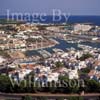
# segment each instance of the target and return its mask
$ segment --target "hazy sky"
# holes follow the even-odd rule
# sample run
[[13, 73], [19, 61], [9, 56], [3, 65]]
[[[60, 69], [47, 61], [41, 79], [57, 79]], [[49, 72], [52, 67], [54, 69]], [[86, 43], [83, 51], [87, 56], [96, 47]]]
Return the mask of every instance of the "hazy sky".
[[51, 14], [52, 13], [52, 9], [59, 9], [63, 12], [67, 13], [71, 13], [73, 15], [100, 15], [100, 0], [0, 0], [0, 15], [6, 14], [6, 9], [10, 9], [11, 12], [23, 12], [21, 13], [28, 12], [30, 13], [35, 12], [44, 12], [48, 14]]

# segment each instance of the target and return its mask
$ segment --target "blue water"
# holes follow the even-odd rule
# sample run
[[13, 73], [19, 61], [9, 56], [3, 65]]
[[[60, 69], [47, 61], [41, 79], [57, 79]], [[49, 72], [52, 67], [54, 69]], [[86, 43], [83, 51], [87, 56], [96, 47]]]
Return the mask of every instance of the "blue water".
[[[54, 40], [56, 40], [60, 43], [55, 46], [50, 48], [46, 48], [43, 50], [46, 50], [51, 53], [53, 53], [53, 49], [55, 48], [62, 49], [64, 51], [68, 50], [66, 49], [68, 48], [72, 48], [72, 47], [78, 50], [80, 50], [80, 48], [78, 48], [78, 44], [76, 43], [68, 43], [64, 40], [62, 40], [57, 38]], [[84, 42], [86, 43], [81, 43], [81, 44], [90, 46], [96, 48], [94, 47], [99, 48], [100, 48], [100, 43], [96, 43]], [[27, 55], [30, 56], [38, 54], [38, 52], [37, 51], [39, 50], [33, 50], [31, 51], [26, 52]]]
[[[27, 19], [27, 23], [28, 22], [32, 23], [30, 22], [40, 23], [66, 23], [70, 24], [79, 23], [91, 23], [95, 25], [99, 25], [100, 27], [100, 16], [69, 16], [69, 18], [67, 22], [66, 21], [64, 17], [65, 16], [62, 16], [60, 21], [53, 21], [53, 16], [44, 16], [46, 20], [45, 21], [41, 21], [39, 16], [38, 19], [37, 17], [38, 21], [33, 21], [33, 17], [30, 16], [30, 20]], [[5, 16], [0, 16], [0, 18], [8, 18]], [[19, 15], [19, 19], [20, 21], [20, 17]], [[16, 20], [16, 15], [15, 18]], [[23, 18], [25, 17], [24, 15]]]
[[[53, 53], [53, 49], [55, 48], [62, 49], [64, 51], [66, 51], [67, 48], [69, 48], [73, 47], [77, 49], [80, 49], [76, 46], [78, 45], [76, 44], [67, 43], [66, 41], [56, 38], [54, 39], [60, 43], [56, 45], [53, 47], [43, 49], [46, 50], [51, 53]], [[25, 53], [29, 56], [34, 55], [39, 53], [37, 51], [39, 50], [31, 50], [33, 51], [28, 51]]]

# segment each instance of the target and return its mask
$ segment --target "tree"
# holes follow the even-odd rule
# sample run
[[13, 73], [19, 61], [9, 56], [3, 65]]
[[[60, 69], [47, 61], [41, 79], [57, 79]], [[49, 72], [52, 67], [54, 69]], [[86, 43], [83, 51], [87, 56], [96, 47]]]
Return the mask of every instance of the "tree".
[[65, 76], [60, 75], [59, 78], [60, 81], [68, 81], [69, 79], [67, 75]]
[[67, 100], [84, 100], [83, 97], [79, 96], [80, 97], [69, 97], [69, 99]]
[[38, 97], [37, 100], [48, 100], [48, 97]]
[[27, 95], [28, 96], [22, 97], [22, 100], [32, 100], [32, 97]]
[[6, 51], [0, 50], [0, 55], [6, 58], [10, 58], [10, 56]]
[[11, 84], [11, 82], [8, 76], [4, 75], [0, 75], [0, 92], [13, 92], [13, 88]]
[[92, 55], [88, 53], [87, 54], [83, 54], [79, 59], [79, 60], [84, 61], [84, 60], [89, 58], [92, 57], [93, 59], [93, 55]]
[[55, 64], [57, 68], [63, 67], [63, 63], [58, 61], [59, 62], [55, 62], [57, 63]]
[[88, 92], [100, 93], [100, 83], [94, 80], [85, 80], [85, 82], [86, 86], [85, 91]]
[[37, 28], [38, 26], [38, 30], [42, 31], [40, 30], [46, 30], [46, 27], [42, 25], [38, 25]]
[[81, 69], [81, 72], [84, 73], [88, 74], [89, 73], [91, 69], [88, 67]]
[[66, 100], [68, 99], [64, 97], [60, 97], [55, 100]]

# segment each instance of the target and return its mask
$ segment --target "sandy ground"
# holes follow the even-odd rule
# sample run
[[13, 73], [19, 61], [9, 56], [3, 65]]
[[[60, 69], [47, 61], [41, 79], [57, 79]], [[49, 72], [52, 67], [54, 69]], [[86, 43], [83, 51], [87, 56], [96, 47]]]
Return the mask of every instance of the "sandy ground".
[[25, 54], [19, 51], [15, 51], [17, 52], [10, 53], [8, 54], [12, 57], [10, 58], [26, 58]]

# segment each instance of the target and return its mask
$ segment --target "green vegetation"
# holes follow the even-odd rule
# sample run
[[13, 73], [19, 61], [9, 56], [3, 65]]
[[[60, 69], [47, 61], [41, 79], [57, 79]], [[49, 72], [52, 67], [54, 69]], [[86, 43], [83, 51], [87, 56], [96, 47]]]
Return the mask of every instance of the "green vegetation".
[[94, 80], [85, 80], [86, 87], [85, 90], [86, 92], [90, 92], [91, 94], [91, 92], [95, 93], [97, 93], [95, 92], [100, 93], [100, 83]]
[[8, 92], [6, 93], [11, 92], [13, 92], [13, 89], [11, 85], [11, 82], [8, 76], [4, 75], [0, 75], [0, 92]]
[[[80, 83], [79, 87], [77, 84], [78, 84], [78, 80], [73, 80], [69, 80], [67, 76], [61, 76], [59, 77], [60, 83], [59, 85], [59, 82], [51, 81], [53, 82], [47, 82], [47, 83], [43, 85], [42, 83], [35, 82], [35, 86], [34, 83], [34, 78], [33, 80], [34, 73], [33, 76], [31, 78], [32, 82], [30, 84], [30, 82], [26, 77], [26, 80], [24, 80], [18, 83], [13, 81], [13, 80], [11, 81], [8, 76], [4, 75], [0, 75], [0, 92], [13, 93], [34, 93], [43, 92], [58, 93], [81, 93], [83, 91], [87, 92], [100, 93], [100, 83], [94, 80], [87, 80], [89, 79], [84, 80], [85, 87], [82, 86], [82, 83]], [[14, 82], [13, 84], [12, 86], [12, 82]], [[76, 83], [74, 82], [76, 81]]]
[[48, 100], [48, 98], [46, 97], [38, 97], [37, 100]]
[[39, 25], [37, 26], [39, 30], [46, 30], [46, 27], [42, 25]]
[[36, 39], [30, 38], [29, 37], [26, 41], [29, 43], [33, 43], [36, 42]]
[[22, 97], [22, 100], [32, 100], [32, 97], [27, 95], [28, 96]]
[[84, 100], [83, 97], [79, 96], [80, 97], [69, 97], [68, 100]]
[[2, 56], [6, 58], [10, 58], [10, 56], [6, 51], [0, 50], [0, 56]]
[[68, 76], [67, 75], [65, 76], [60, 75], [59, 78], [60, 81], [62, 81], [65, 80], [63, 81], [69, 80]]
[[40, 37], [39, 39], [29, 38], [25, 41], [27, 41], [27, 43], [36, 43], [36, 41], [38, 42], [42, 42], [41, 41]]
[[93, 56], [91, 54], [87, 53], [88, 54], [83, 54], [79, 59], [79, 60], [84, 61], [84, 60], [89, 58], [92, 57], [93, 59]]
[[[10, 31], [16, 32], [17, 30], [13, 27], [10, 25], [6, 25], [8, 26], [1, 26], [0, 29], [5, 31], [8, 32], [7, 34], [9, 34], [9, 30]], [[11, 34], [11, 33], [10, 32], [10, 34]]]
[[0, 19], [0, 24], [21, 24], [26, 23], [21, 21], [12, 20], [8, 19], [10, 20], [4, 19]]
[[84, 78], [88, 78], [88, 73], [90, 72], [91, 68], [89, 67], [85, 67], [87, 68], [83, 68], [77, 72], [79, 72], [79, 74], [80, 78], [82, 76], [84, 76]]
[[59, 68], [64, 66], [63, 63], [59, 62], [56, 62], [55, 66], [56, 64], [56, 68]]
[[91, 69], [88, 67], [81, 69], [81, 73], [88, 74], [89, 73]]

